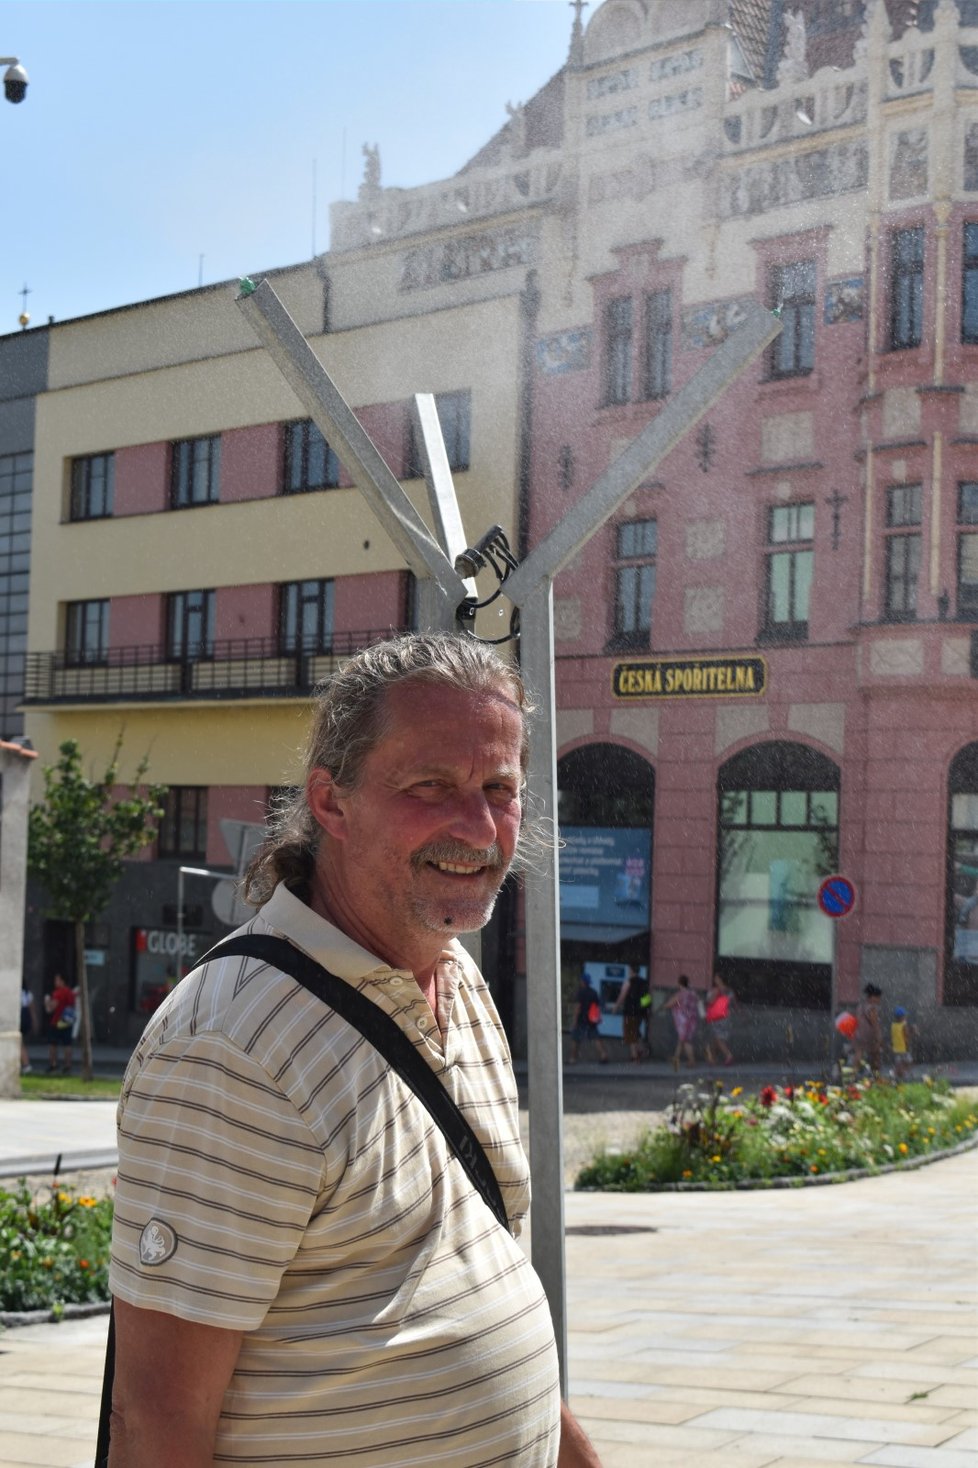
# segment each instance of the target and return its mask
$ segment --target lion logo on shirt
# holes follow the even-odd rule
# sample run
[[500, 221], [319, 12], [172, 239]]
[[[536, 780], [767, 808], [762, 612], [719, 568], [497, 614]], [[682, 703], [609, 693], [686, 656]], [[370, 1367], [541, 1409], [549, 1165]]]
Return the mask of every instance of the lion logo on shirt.
[[139, 1241], [139, 1257], [142, 1264], [148, 1266], [158, 1265], [166, 1261], [174, 1254], [177, 1244], [177, 1238], [173, 1229], [168, 1224], [152, 1218], [142, 1230]]

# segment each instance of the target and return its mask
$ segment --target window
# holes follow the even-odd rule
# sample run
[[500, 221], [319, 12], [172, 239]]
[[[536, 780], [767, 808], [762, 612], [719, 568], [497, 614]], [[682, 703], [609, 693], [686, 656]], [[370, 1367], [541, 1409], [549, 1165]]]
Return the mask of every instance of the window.
[[166, 655], [172, 661], [190, 661], [212, 658], [214, 649], [214, 592], [210, 589], [169, 594], [167, 601], [167, 632]]
[[158, 852], [160, 856], [170, 856], [204, 858], [206, 854], [207, 836], [207, 787], [170, 786], [163, 800], [164, 813], [158, 830]]
[[329, 579], [294, 582], [281, 586], [279, 626], [281, 652], [286, 655], [301, 653], [323, 653], [331, 650], [333, 631], [334, 582]]
[[957, 615], [963, 619], [978, 620], [978, 482], [960, 484], [958, 488], [958, 556], [957, 579]]
[[66, 609], [65, 659], [67, 666], [79, 666], [103, 664], [108, 660], [109, 603], [107, 599], [69, 602]]
[[952, 762], [949, 773], [949, 799], [947, 844], [946, 959], [944, 1003], [956, 1005], [973, 1005], [978, 1002], [978, 743], [973, 743], [962, 749]]
[[615, 570], [614, 644], [620, 647], [649, 647], [656, 579], [657, 525], [655, 519], [622, 523], [616, 527]]
[[782, 331], [771, 347], [771, 376], [778, 377], [800, 375], [811, 372], [814, 364], [816, 267], [814, 261], [800, 261], [773, 268], [770, 285], [772, 307], [781, 313]]
[[219, 495], [220, 435], [176, 441], [171, 447], [171, 507], [181, 508], [217, 502]]
[[338, 486], [340, 467], [339, 460], [315, 423], [307, 419], [285, 424], [284, 435], [285, 452], [284, 493], [297, 493]]
[[114, 453], [102, 453], [73, 459], [71, 467], [71, 492], [69, 513], [71, 521], [80, 521], [111, 516], [113, 512], [114, 490]]
[[644, 395], [648, 399], [660, 398], [669, 394], [671, 387], [672, 355], [672, 293], [670, 289], [661, 289], [648, 294], [645, 301], [645, 314], [646, 336]]
[[890, 345], [893, 350], [918, 346], [922, 339], [924, 240], [923, 226], [895, 231], [891, 237], [891, 300]]
[[632, 386], [632, 351], [633, 303], [630, 297], [618, 297], [608, 302], [605, 308], [605, 361], [604, 404], [610, 405], [630, 402]]
[[[450, 468], [454, 473], [470, 469], [471, 393], [467, 390], [435, 394], [435, 402]], [[424, 473], [424, 462], [421, 447], [412, 415], [410, 419], [406, 478], [421, 478]]]
[[17, 711], [24, 692], [29, 572], [33, 460], [32, 453], [0, 455], [0, 725], [8, 738], [23, 730], [23, 715]]
[[962, 341], [966, 343], [978, 343], [978, 223], [965, 223], [964, 228], [963, 271], [962, 292]]
[[804, 503], [769, 508], [764, 636], [781, 640], [804, 640], [808, 635], [810, 599], [813, 570], [814, 504]]
[[885, 613], [887, 620], [912, 620], [916, 617], [917, 587], [921, 555], [921, 536], [918, 528], [922, 519], [922, 493], [920, 485], [892, 487], [887, 491]]

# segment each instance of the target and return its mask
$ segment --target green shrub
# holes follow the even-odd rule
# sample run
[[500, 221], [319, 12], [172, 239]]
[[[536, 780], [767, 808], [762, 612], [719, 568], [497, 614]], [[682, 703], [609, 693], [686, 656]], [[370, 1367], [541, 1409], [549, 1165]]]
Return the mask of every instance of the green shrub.
[[645, 1133], [630, 1153], [601, 1153], [577, 1176], [576, 1187], [583, 1190], [648, 1191], [679, 1183], [718, 1188], [782, 1178], [800, 1178], [876, 1169], [892, 1163], [953, 1147], [978, 1132], [978, 1107], [973, 1100], [955, 1098], [946, 1083], [891, 1084], [883, 1081], [837, 1086], [810, 1081], [798, 1086], [765, 1086], [752, 1097], [736, 1086], [728, 1095], [719, 1081], [709, 1090], [682, 1085], [660, 1126]]
[[60, 1310], [66, 1305], [108, 1300], [108, 1269], [112, 1214], [112, 1199], [76, 1196], [56, 1183], [42, 1195], [35, 1195], [22, 1180], [12, 1192], [0, 1190], [0, 1308], [7, 1311]]

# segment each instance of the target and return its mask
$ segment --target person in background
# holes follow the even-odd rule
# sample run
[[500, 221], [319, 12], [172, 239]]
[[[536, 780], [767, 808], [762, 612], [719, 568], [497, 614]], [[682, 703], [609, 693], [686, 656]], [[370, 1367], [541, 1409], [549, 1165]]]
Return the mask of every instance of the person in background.
[[33, 995], [29, 989], [22, 987], [21, 994], [20, 1026], [21, 1048], [21, 1074], [29, 1074], [33, 1070], [27, 1048], [27, 1040], [33, 1036], [36, 1030], [36, 1013]]
[[76, 1019], [77, 991], [67, 984], [62, 975], [56, 974], [51, 992], [44, 997], [44, 1007], [47, 1019], [47, 1036], [49, 1044], [47, 1073], [55, 1073], [59, 1068], [59, 1051], [61, 1072], [66, 1075], [70, 1074], [73, 1060], [73, 1035]]
[[663, 1006], [667, 1010], [671, 1011], [677, 1038], [676, 1049], [672, 1058], [673, 1071], [679, 1071], [682, 1056], [685, 1052], [687, 1064], [691, 1069], [696, 1063], [694, 1041], [698, 1025], [700, 1002], [695, 992], [689, 988], [689, 977], [682, 973], [678, 979], [678, 988]]
[[601, 1005], [599, 996], [587, 977], [582, 976], [575, 998], [575, 1006], [571, 1027], [571, 1041], [568, 1062], [574, 1065], [580, 1057], [581, 1045], [594, 1040], [601, 1065], [608, 1063], [608, 1054], [600, 1033]]
[[705, 1005], [706, 1039], [705, 1050], [707, 1062], [711, 1064], [715, 1063], [715, 1055], [722, 1058], [725, 1066], [733, 1065], [733, 1057], [729, 1044], [733, 1021], [732, 1013], [735, 1000], [733, 992], [720, 973], [715, 973], [712, 986], [707, 993]]
[[643, 1043], [641, 1030], [646, 1008], [642, 1001], [648, 994], [648, 981], [641, 977], [635, 965], [629, 965], [627, 974], [612, 1009], [612, 1013], [623, 1013], [623, 1039], [629, 1047], [631, 1062], [639, 1062], [646, 1058], [649, 1052]]
[[857, 1077], [865, 1059], [874, 1077], [878, 1077], [882, 1068], [882, 1029], [880, 1011], [882, 990], [873, 983], [867, 983], [857, 1010], [857, 1026], [853, 1039], [853, 1066]]
[[912, 1032], [904, 1006], [895, 1006], [890, 1028], [890, 1046], [893, 1058], [894, 1075], [897, 1080], [903, 1080], [909, 1075], [913, 1065], [912, 1050]]

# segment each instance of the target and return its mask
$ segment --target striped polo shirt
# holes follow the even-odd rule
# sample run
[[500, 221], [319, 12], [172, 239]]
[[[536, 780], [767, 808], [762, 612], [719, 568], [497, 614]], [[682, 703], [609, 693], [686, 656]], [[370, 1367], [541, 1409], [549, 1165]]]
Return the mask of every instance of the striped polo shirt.
[[[118, 1111], [119, 1159], [111, 1276], [112, 1293], [132, 1305], [246, 1333], [218, 1424], [215, 1463], [352, 1465], [550, 1468], [557, 1460], [560, 1406], [555, 1346], [549, 1311], [540, 1283], [513, 1236], [495, 1220], [422, 1104], [359, 1033], [289, 977], [255, 958], [229, 957], [204, 965], [182, 982], [154, 1015], [129, 1063]], [[281, 886], [244, 930], [284, 936], [382, 1007], [408, 1035], [466, 1117], [487, 1151], [517, 1235], [528, 1206], [528, 1171], [519, 1138], [517, 1097], [508, 1046], [485, 982], [463, 949], [453, 941], [437, 967], [437, 1024], [412, 974], [379, 962]]]

